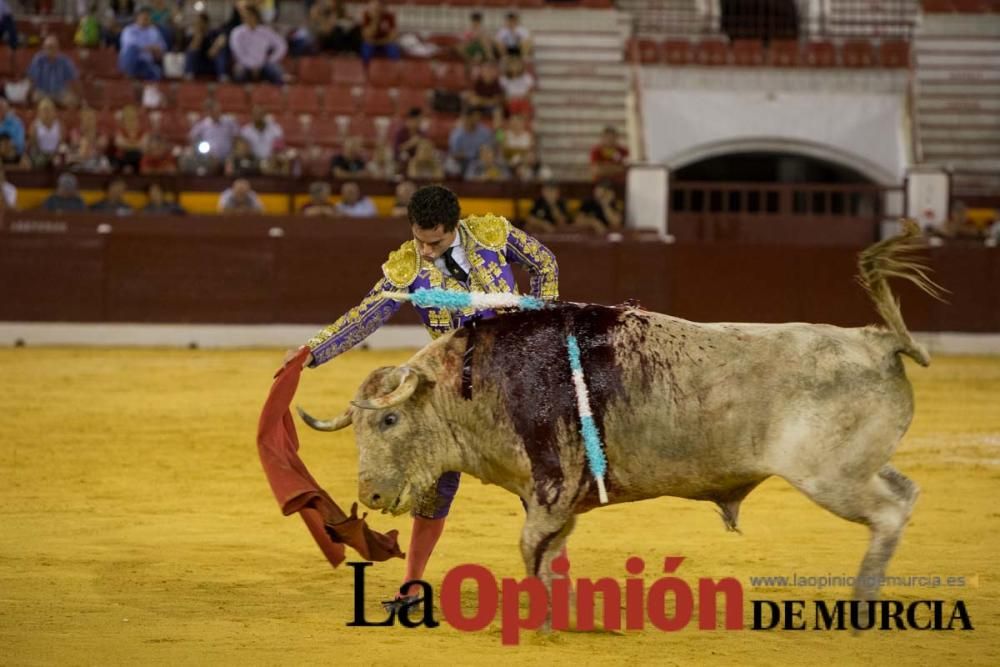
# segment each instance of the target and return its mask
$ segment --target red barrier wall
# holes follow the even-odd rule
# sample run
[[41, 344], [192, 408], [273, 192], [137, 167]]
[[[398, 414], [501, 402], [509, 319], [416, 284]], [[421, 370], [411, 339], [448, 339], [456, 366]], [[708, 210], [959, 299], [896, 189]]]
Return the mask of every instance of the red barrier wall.
[[[408, 228], [398, 220], [330, 221], [265, 218], [110, 218], [102, 215], [58, 216], [41, 213], [9, 214], [0, 225], [0, 321], [34, 321], [202, 323], [317, 323], [331, 321], [356, 303], [377, 279], [386, 254], [409, 236]], [[810, 321], [852, 326], [877, 321], [875, 312], [853, 277], [858, 246], [757, 245], [730, 243], [667, 243], [636, 238], [614, 243], [583, 237], [560, 236], [542, 239], [559, 257], [562, 297], [568, 300], [613, 304], [635, 297], [648, 309], [700, 321]], [[974, 245], [946, 245], [927, 251], [935, 279], [951, 291], [949, 304], [940, 304], [906, 284], [895, 284], [910, 328], [923, 331], [1000, 332], [1000, 249]], [[413, 312], [404, 308], [394, 322], [416, 323]]]

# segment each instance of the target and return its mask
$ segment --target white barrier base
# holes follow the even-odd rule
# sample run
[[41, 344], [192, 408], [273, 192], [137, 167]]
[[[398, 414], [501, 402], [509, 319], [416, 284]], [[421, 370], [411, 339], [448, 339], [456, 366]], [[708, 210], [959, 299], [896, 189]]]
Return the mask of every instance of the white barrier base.
[[[215, 325], [181, 324], [81, 323], [33, 323], [1, 322], [0, 327], [0, 346], [68, 346], [234, 348], [267, 347], [298, 348], [325, 325]], [[383, 326], [358, 347], [375, 349], [419, 348], [431, 340], [422, 326], [415, 325]]]
[[[1, 322], [0, 327], [0, 346], [63, 346], [232, 348], [273, 347], [292, 348], [301, 345], [325, 325], [232, 325], [89, 323], [38, 323]], [[1000, 355], [1000, 334], [980, 334], [953, 332], [915, 332], [914, 336], [934, 354], [977, 355]], [[378, 330], [362, 344], [362, 348], [381, 349], [419, 348], [431, 340], [423, 327], [418, 325], [389, 325]]]

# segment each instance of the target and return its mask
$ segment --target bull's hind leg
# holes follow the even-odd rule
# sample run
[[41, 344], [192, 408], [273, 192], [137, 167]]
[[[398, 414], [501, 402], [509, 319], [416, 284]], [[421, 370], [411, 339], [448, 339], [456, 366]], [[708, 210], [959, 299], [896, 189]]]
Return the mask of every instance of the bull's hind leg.
[[541, 508], [529, 506], [520, 544], [527, 575], [541, 578], [548, 588], [551, 577], [550, 562], [558, 555], [565, 545], [568, 536], [575, 525], [575, 515], [570, 512], [564, 513], [558, 512], [553, 508]]
[[866, 480], [856, 480], [839, 477], [806, 480], [795, 485], [819, 505], [848, 520], [867, 525], [870, 530], [870, 542], [855, 582], [854, 597], [858, 600], [876, 600], [889, 561], [893, 555], [919, 493], [917, 485], [893, 467], [887, 464]]
[[[527, 517], [523, 528], [520, 546], [527, 576], [539, 578], [545, 587], [550, 600], [552, 596], [552, 582], [553, 574], [550, 563], [560, 554], [576, 522], [575, 515], [571, 512], [560, 512], [555, 509], [529, 505], [527, 509]], [[541, 630], [546, 633], [552, 629], [551, 607]]]

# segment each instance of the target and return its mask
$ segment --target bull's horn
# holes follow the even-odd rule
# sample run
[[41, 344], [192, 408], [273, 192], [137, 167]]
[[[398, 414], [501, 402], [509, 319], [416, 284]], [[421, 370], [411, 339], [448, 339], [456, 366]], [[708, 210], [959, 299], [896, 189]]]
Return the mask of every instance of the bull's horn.
[[300, 407], [296, 405], [296, 410], [304, 422], [309, 426], [314, 429], [322, 431], [335, 431], [344, 428], [352, 423], [352, 416], [350, 410], [337, 417], [327, 420], [316, 419], [307, 413]]
[[387, 408], [401, 403], [410, 398], [418, 386], [420, 378], [417, 372], [405, 365], [402, 369], [402, 377], [399, 384], [396, 389], [385, 395], [366, 400], [351, 402], [357, 408], [370, 410]]

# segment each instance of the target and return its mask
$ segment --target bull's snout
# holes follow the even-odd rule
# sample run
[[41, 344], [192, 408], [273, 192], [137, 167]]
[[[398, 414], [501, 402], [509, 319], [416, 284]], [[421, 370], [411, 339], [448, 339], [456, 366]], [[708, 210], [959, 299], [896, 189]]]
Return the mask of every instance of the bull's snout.
[[399, 495], [398, 490], [393, 489], [392, 486], [383, 480], [377, 480], [370, 478], [361, 478], [359, 481], [359, 499], [363, 504], [372, 509], [387, 509], [398, 500]]

